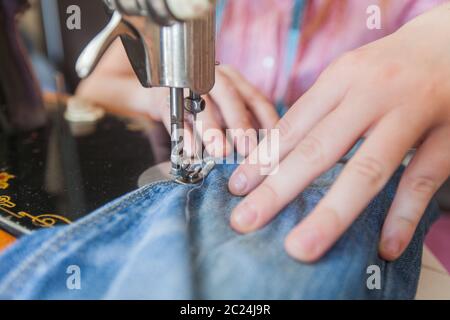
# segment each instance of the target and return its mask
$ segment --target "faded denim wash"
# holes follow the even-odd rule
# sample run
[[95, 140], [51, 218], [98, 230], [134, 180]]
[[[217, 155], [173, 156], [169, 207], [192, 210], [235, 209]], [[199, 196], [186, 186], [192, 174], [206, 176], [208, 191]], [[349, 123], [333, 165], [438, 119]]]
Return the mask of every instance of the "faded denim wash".
[[[172, 182], [160, 182], [144, 187], [105, 206], [73, 225], [37, 232], [21, 240], [0, 257], [0, 298], [9, 299], [283, 299], [408, 299], [415, 297], [420, 268], [423, 240], [430, 223], [437, 215], [437, 207], [433, 202], [422, 220], [409, 247], [398, 261], [389, 264], [378, 257], [377, 248], [382, 223], [393, 198], [403, 169], [399, 169], [384, 189], [324, 258], [316, 264], [304, 264], [293, 260], [284, 252], [283, 241], [288, 232], [310, 212], [327, 191], [344, 165], [338, 164], [301, 193], [270, 225], [255, 233], [247, 235], [236, 234], [229, 226], [230, 213], [241, 199], [230, 194], [227, 188], [228, 179], [234, 169], [235, 165], [218, 165], [200, 187], [181, 186]], [[371, 265], [378, 265], [381, 270], [381, 290], [367, 290], [367, 267]], [[68, 266], [79, 266], [81, 273], [81, 290], [69, 290], [66, 285]]]

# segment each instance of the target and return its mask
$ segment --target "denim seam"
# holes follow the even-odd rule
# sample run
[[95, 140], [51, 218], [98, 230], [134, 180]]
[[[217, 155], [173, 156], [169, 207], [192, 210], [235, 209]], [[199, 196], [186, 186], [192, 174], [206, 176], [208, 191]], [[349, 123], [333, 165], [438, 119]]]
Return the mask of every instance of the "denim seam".
[[[141, 251], [142, 245], [142, 243], [148, 243], [147, 238], [148, 238], [150, 234], [150, 226], [152, 226], [151, 222], [148, 226], [149, 228], [149, 229], [146, 233], [142, 238], [141, 240], [134, 244], [134, 249], [128, 258], [128, 262], [134, 258], [129, 257], [132, 256], [136, 257], [137, 253]], [[116, 275], [114, 279], [111, 279], [111, 283], [118, 280], [123, 283], [123, 274], [127, 273], [127, 268], [125, 267]], [[113, 296], [115, 290], [114, 290], [110, 288], [106, 291], [105, 296], [107, 300], [109, 296]], [[159, 210], [161, 206], [161, 204], [156, 207], [155, 207], [153, 211], [155, 212]], [[150, 238], [154, 236], [152, 234], [152, 236]]]
[[192, 252], [192, 246], [195, 245], [195, 239], [191, 239], [193, 238], [192, 226], [191, 223], [195, 217], [195, 215], [191, 213], [190, 207], [191, 203], [192, 195], [195, 191], [198, 191], [204, 188], [206, 179], [203, 179], [201, 185], [193, 187], [187, 192], [184, 205], [184, 209], [186, 225], [187, 226], [186, 230], [190, 241], [189, 248], [189, 252], [188, 256], [190, 261], [188, 266], [190, 273], [192, 276], [190, 282], [190, 286], [192, 293], [194, 299], [200, 299], [200, 293], [199, 293], [201, 286], [200, 279], [198, 279], [196, 271], [196, 259]]
[[[32, 285], [22, 281], [24, 277], [29, 278], [35, 277], [36, 281], [34, 288], [39, 289], [36, 292], [46, 293], [45, 288], [41, 283], [44, 280], [52, 280], [52, 271], [44, 270], [47, 266], [53, 270], [59, 270], [64, 271], [64, 263], [74, 255], [82, 260], [92, 257], [83, 255], [83, 248], [86, 249], [88, 244], [96, 241], [95, 236], [101, 236], [101, 232], [105, 232], [109, 235], [122, 234], [130, 228], [139, 227], [139, 232], [137, 233], [127, 233], [127, 237], [131, 237], [134, 243], [141, 241], [141, 236], [149, 232], [147, 226], [157, 232], [153, 218], [152, 217], [144, 227], [140, 227], [140, 222], [145, 221], [146, 217], [151, 217], [159, 212], [154, 210], [156, 206], [159, 211], [161, 207], [159, 200], [168, 192], [174, 191], [176, 195], [176, 203], [181, 202], [181, 205], [176, 205], [180, 209], [185, 208], [185, 203], [182, 202], [188, 200], [189, 204], [188, 210], [193, 211], [197, 217], [202, 207], [208, 204], [202, 196], [204, 190], [192, 191], [188, 189], [180, 188], [175, 184], [167, 185], [163, 183], [160, 187], [156, 184], [155, 189], [148, 191], [145, 186], [141, 192], [137, 190], [130, 195], [121, 197], [118, 201], [128, 202], [123, 207], [113, 202], [103, 208], [104, 211], [119, 209], [114, 215], [109, 212], [102, 212], [96, 213], [100, 216], [93, 220], [92, 227], [85, 224], [83, 228], [87, 228], [87, 230], [71, 230], [75, 226], [61, 227], [68, 232], [68, 239], [62, 237], [62, 244], [54, 243], [49, 245], [49, 250], [56, 250], [56, 252], [42, 253], [40, 257], [35, 257], [34, 262], [33, 269], [30, 269], [25, 266], [23, 267], [27, 275], [16, 277], [21, 281], [17, 283], [9, 283], [10, 287], [15, 289], [20, 288], [15, 292], [11, 293], [10, 296], [22, 298], [33, 293], [33, 289]], [[362, 274], [359, 274], [358, 260], [355, 261], [356, 254], [350, 256], [349, 267], [354, 270], [351, 274], [355, 277], [361, 277], [361, 282], [357, 285], [363, 289], [361, 292], [355, 290], [347, 291], [351, 296], [358, 297], [366, 296], [375, 299], [397, 298], [412, 297], [414, 293], [414, 282], [417, 282], [417, 276], [415, 266], [409, 266], [404, 262], [410, 262], [414, 265], [420, 264], [420, 257], [414, 255], [422, 250], [421, 246], [414, 246], [410, 252], [413, 254], [401, 260], [399, 264], [393, 264], [387, 263], [378, 257], [376, 245], [372, 232], [364, 232], [364, 237], [361, 242], [370, 244], [370, 251], [364, 254], [367, 255], [362, 262], [361, 268]], [[220, 237], [221, 241], [215, 241], [215, 245], [211, 248], [203, 247], [203, 254], [198, 256], [199, 269], [196, 273], [202, 281], [202, 274], [204, 264], [208, 258], [205, 254], [209, 252], [213, 255], [217, 254], [221, 257], [226, 256], [227, 253], [222, 254], [221, 251], [226, 249], [229, 244], [237, 242], [228, 241], [233, 239], [232, 233], [225, 230], [227, 229], [221, 229], [224, 233], [225, 237]], [[365, 267], [370, 264], [379, 264], [381, 268], [382, 290], [375, 290], [375, 292], [368, 292], [365, 287], [367, 275], [365, 273]], [[39, 241], [40, 237], [38, 236], [31, 241], [24, 241], [24, 245], [19, 246], [19, 250], [32, 241], [34, 250], [27, 250], [25, 247], [25, 251], [31, 251], [31, 254], [21, 254], [21, 259], [37, 255], [42, 246], [53, 240], [54, 236], [60, 236], [60, 228], [54, 232], [49, 232], [46, 237], [45, 241]], [[220, 189], [225, 180], [219, 176], [219, 182], [214, 178], [215, 184], [211, 180], [204, 186], [207, 188], [213, 188], [219, 183], [219, 190], [214, 190], [213, 196], [220, 196], [220, 193], [226, 192], [225, 188]], [[368, 207], [369, 213], [368, 217], [380, 213], [379, 208], [382, 208], [389, 197], [382, 196], [381, 202], [377, 202], [375, 206]], [[183, 224], [183, 215], [177, 213], [177, 229], [184, 233]], [[11, 269], [7, 268], [3, 271], [4, 275], [10, 278], [15, 269], [13, 264]], [[182, 269], [188, 273], [197, 266], [191, 263]], [[377, 221], [371, 219], [363, 219], [362, 225], [371, 225]], [[201, 234], [191, 233], [193, 239], [201, 242], [203, 237]], [[334, 294], [345, 299], [345, 291], [342, 290], [338, 291], [333, 290]], [[308, 201], [314, 201], [316, 198], [307, 193], [304, 198]], [[193, 194], [190, 202], [188, 197], [184, 197], [186, 189]], [[251, 246], [252, 250], [259, 251], [258, 242]], [[351, 273], [346, 273], [340, 281], [347, 282], [347, 274], [349, 278]], [[309, 190], [315, 190], [320, 192], [324, 192], [323, 188], [313, 188], [309, 187]], [[344, 242], [345, 246], [343, 251], [349, 251], [348, 246], [349, 242]], [[336, 179], [331, 175], [326, 177], [323, 181]], [[307, 205], [304, 209], [299, 210], [304, 213], [309, 211]], [[142, 200], [138, 202], [133, 196], [142, 197]], [[358, 234], [354, 234], [351, 238], [359, 239]], [[108, 288], [100, 294], [105, 297], [105, 292], [109, 292]], [[102, 241], [102, 245], [108, 246], [108, 241]], [[22, 262], [16, 262], [15, 264], [22, 268]], [[127, 259], [124, 259], [122, 265], [127, 265]], [[328, 273], [324, 273], [325, 278], [331, 277]], [[108, 278], [112, 281], [116, 281], [117, 277]], [[417, 243], [423, 241], [422, 236], [420, 236]], [[218, 213], [222, 212], [229, 210], [218, 209]], [[189, 258], [189, 251], [183, 257]], [[242, 237], [237, 237], [244, 242], [246, 239]], [[215, 257], [213, 256], [210, 262], [214, 263]], [[386, 192], [392, 192], [392, 187]], [[157, 215], [160, 217], [164, 219], [164, 215]], [[229, 219], [226, 214], [223, 219]], [[206, 275], [206, 285], [209, 278]], [[195, 279], [185, 279], [190, 282]], [[129, 283], [122, 281], [121, 285]], [[210, 211], [207, 205], [205, 209]], [[80, 241], [75, 237], [81, 237]], [[353, 267], [356, 261], [356, 268]], [[150, 205], [153, 200], [154, 205]], [[227, 204], [226, 208], [231, 208]], [[189, 292], [190, 287], [186, 293], [189, 294]], [[401, 285], [396, 286], [397, 282]], [[237, 245], [238, 248], [243, 246]], [[389, 203], [393, 202], [389, 199]], [[219, 208], [223, 207], [219, 204]], [[196, 209], [198, 205], [200, 209]], [[100, 207], [99, 211], [103, 211]], [[185, 231], [189, 232], [189, 228]], [[81, 256], [77, 256], [80, 252]], [[119, 272], [121, 267], [119, 264]], [[63, 281], [60, 285], [64, 285]], [[128, 207], [131, 204], [132, 208]], [[281, 232], [284, 229], [280, 228]], [[94, 268], [97, 265], [93, 264]], [[37, 272], [34, 268], [37, 267]], [[196, 297], [201, 297], [197, 294]], [[412, 272], [414, 274], [408, 275]], [[95, 211], [92, 215], [96, 214]], [[263, 233], [263, 239], [265, 238]], [[78, 242], [73, 241], [74, 239]], [[213, 251], [218, 250], [218, 252]]]
[[[58, 241], [59, 240], [58, 236], [62, 236], [64, 238], [57, 245], [49, 244], [49, 248], [41, 249], [46, 251], [44, 253], [40, 252], [37, 253], [31, 257], [30, 256], [30, 261], [25, 263], [31, 264], [34, 261], [45, 256], [45, 254], [50, 252], [64, 247], [68, 241], [70, 241], [73, 236], [77, 231], [76, 228], [65, 234], [59, 234], [54, 241]], [[92, 222], [95, 227], [101, 219], [102, 221], [109, 216], [108, 211], [123, 208], [123, 206], [116, 206], [112, 205], [104, 208], [105, 212], [103, 212], [94, 218], [88, 219], [89, 221], [84, 222], [84, 224]], [[122, 221], [128, 217], [125, 215], [123, 215], [109, 224], [102, 224], [102, 229], [95, 228], [90, 237], [86, 237], [86, 239], [91, 239], [89, 238], [94, 237], [99, 233], [96, 231], [104, 231], [106, 226], [112, 227], [118, 222]], [[130, 197], [130, 201], [133, 203], [135, 198], [147, 190], [145, 189], [138, 191]], [[71, 248], [76, 247], [82, 244], [81, 242], [78, 242], [73, 245], [67, 247]], [[25, 264], [21, 273], [22, 274], [26, 273], [28, 270]], [[10, 277], [14, 277], [14, 275], [10, 275], [5, 281], [6, 283]], [[113, 212], [117, 214], [117, 211]], [[14, 282], [11, 283], [14, 284]]]
[[[89, 237], [84, 233], [84, 242], [79, 241], [71, 245], [66, 242], [72, 240], [74, 235], [76, 235], [76, 230], [72, 230], [62, 235], [60, 234], [56, 236], [62, 237], [62, 241], [57, 244], [51, 243], [32, 256], [29, 261], [28, 259], [20, 270], [21, 274], [17, 276], [13, 274], [6, 278], [2, 286], [7, 288], [5, 289], [0, 289], [1, 292], [5, 290], [9, 291], [13, 288], [15, 283], [19, 283], [23, 282], [15, 278], [26, 277], [26, 274], [30, 271], [28, 266], [34, 263], [34, 267], [40, 263], [39, 261], [35, 261], [37, 260], [45, 258], [45, 254], [49, 254], [53, 252], [57, 252], [59, 250], [61, 252], [68, 253], [72, 251], [73, 249], [78, 247], [93, 237], [95, 237], [100, 229], [96, 228], [90, 232]], [[121, 216], [107, 224], [104, 224], [104, 230], [108, 230], [117, 223], [127, 218], [125, 216]], [[68, 255], [59, 253], [57, 256], [52, 258], [51, 261], [55, 262], [64, 257]], [[22, 288], [20, 289], [16, 287], [16, 290], [20, 291], [20, 290], [24, 291], [26, 289]], [[47, 251], [44, 253], [40, 252], [43, 250]]]
[[[4, 281], [0, 284], [0, 292], [6, 292], [13, 288], [15, 283], [20, 283], [19, 279], [26, 276], [25, 275], [31, 268], [35, 267], [36, 260], [43, 258], [51, 252], [57, 250], [67, 244], [67, 242], [71, 240], [74, 234], [76, 233], [86, 225], [90, 224], [97, 227], [101, 225], [101, 231], [105, 230], [105, 224], [101, 224], [99, 221], [110, 217], [131, 204], [134, 204], [138, 198], [149, 190], [151, 191], [149, 195], [153, 196], [153, 192], [152, 188], [156, 186], [162, 186], [171, 184], [171, 181], [159, 181], [148, 185], [126, 196], [120, 198], [113, 203], [98, 209], [85, 219], [80, 221], [78, 224], [71, 226], [67, 229], [62, 229], [44, 246], [37, 252], [24, 261], [19, 267], [13, 270], [11, 274], [6, 277]], [[126, 202], [122, 201], [123, 199], [129, 197]], [[93, 230], [96, 231], [100, 231], [100, 227]], [[94, 235], [99, 233], [93, 232]], [[124, 215], [124, 219], [128, 216]]]
[[192, 200], [191, 194], [196, 191], [199, 190], [203, 189], [205, 181], [205, 179], [203, 179], [201, 184], [196, 186], [194, 186], [187, 191], [186, 196], [186, 200], [184, 206], [185, 215], [186, 223], [189, 223], [191, 219], [192, 219], [196, 216], [193, 214], [191, 214], [190, 206], [191, 198]]

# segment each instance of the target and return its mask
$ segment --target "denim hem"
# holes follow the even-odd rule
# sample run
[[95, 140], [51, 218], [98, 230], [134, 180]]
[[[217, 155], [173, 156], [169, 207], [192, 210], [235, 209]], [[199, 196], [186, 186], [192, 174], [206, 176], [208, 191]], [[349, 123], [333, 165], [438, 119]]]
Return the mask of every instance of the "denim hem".
[[[36, 273], [38, 263], [44, 261], [46, 256], [53, 255], [64, 251], [68, 254], [70, 250], [63, 250], [66, 245], [65, 249], [77, 247], [69, 242], [76, 238], [78, 232], [85, 232], [86, 227], [95, 227], [90, 237], [82, 236], [83, 241], [86, 242], [100, 233], [112, 228], [116, 223], [129, 218], [129, 215], [124, 215], [120, 218], [115, 220], [109, 220], [117, 214], [117, 211], [138, 203], [143, 195], [148, 195], [153, 196], [154, 187], [159, 186], [170, 185], [174, 183], [169, 180], [165, 180], [152, 183], [130, 193], [98, 209], [75, 224], [70, 225], [66, 228], [62, 228], [44, 245], [35, 253], [25, 259], [18, 269], [14, 269], [0, 284], [0, 292], [4, 292], [20, 290], [18, 286], [22, 285], [30, 272]], [[6, 250], [4, 254], [8, 254], [8, 250], [14, 250], [14, 246]], [[80, 246], [83, 242], [77, 242]]]
[[[421, 255], [424, 236], [436, 212], [435, 204], [431, 203], [404, 255], [395, 262], [386, 262], [378, 257], [378, 243], [384, 220], [394, 197], [404, 168], [399, 168], [387, 184], [325, 256], [315, 264], [304, 264], [289, 257], [284, 249], [283, 243], [286, 236], [300, 221], [309, 215], [328, 190], [344, 166], [340, 163], [325, 173], [299, 195], [265, 227], [255, 233], [240, 235], [229, 226], [231, 212], [243, 198], [230, 195], [227, 186], [229, 177], [235, 169], [234, 165], [218, 165], [200, 186], [183, 186], [170, 181], [155, 182], [118, 199], [72, 225], [37, 232], [21, 240], [0, 256], [0, 297], [12, 299], [79, 299], [228, 299], [232, 298], [249, 299], [407, 299], [414, 297], [420, 272]], [[70, 291], [67, 286], [67, 266], [78, 265], [83, 273], [83, 291]], [[366, 287], [366, 268], [370, 265], [380, 266], [382, 290], [372, 290]]]

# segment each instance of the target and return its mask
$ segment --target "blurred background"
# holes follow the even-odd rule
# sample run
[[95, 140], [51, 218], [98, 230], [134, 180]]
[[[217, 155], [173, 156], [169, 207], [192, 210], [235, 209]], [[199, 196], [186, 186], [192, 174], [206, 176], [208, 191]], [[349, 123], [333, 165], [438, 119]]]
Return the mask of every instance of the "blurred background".
[[[79, 81], [74, 69], [75, 62], [87, 43], [105, 26], [109, 18], [102, 1], [77, 0], [76, 5], [80, 7], [82, 16], [82, 24], [80, 30], [69, 30], [66, 26], [66, 19], [69, 16], [66, 11], [68, 7], [74, 4], [74, 1], [66, 0], [29, 0], [30, 8], [24, 12], [22, 17], [19, 20], [20, 29], [28, 50], [32, 53], [33, 62], [38, 70], [36, 71], [43, 71], [47, 68], [61, 72], [65, 75], [67, 90], [72, 93]], [[54, 85], [54, 77], [50, 74], [43, 72], [37, 72], [42, 84], [46, 88], [52, 88]]]

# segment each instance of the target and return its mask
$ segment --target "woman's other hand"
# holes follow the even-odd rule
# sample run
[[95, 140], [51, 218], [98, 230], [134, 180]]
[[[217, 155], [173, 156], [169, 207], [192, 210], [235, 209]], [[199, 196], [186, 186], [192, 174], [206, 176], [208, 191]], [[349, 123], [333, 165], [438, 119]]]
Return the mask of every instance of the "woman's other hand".
[[[403, 175], [398, 190], [383, 227], [379, 248], [381, 256], [388, 260], [397, 259], [407, 247], [426, 208], [432, 197], [450, 173], [450, 5], [446, 4], [414, 20], [392, 35], [345, 55], [329, 67], [315, 84], [289, 111], [276, 126], [280, 133], [280, 154], [271, 156], [282, 159], [276, 174], [267, 177], [260, 175], [260, 165], [242, 164], [230, 179], [229, 186], [232, 193], [246, 197], [232, 213], [231, 223], [235, 230], [244, 233], [253, 232], [270, 222], [276, 215], [317, 177], [337, 163], [361, 137], [366, 137], [362, 146], [348, 163], [334, 184], [310, 215], [306, 218], [288, 235], [285, 245], [288, 252], [294, 258], [308, 262], [316, 261], [326, 253], [381, 190], [412, 147], [417, 147], [417, 152]], [[269, 145], [266, 138], [253, 153], [265, 154]]]

